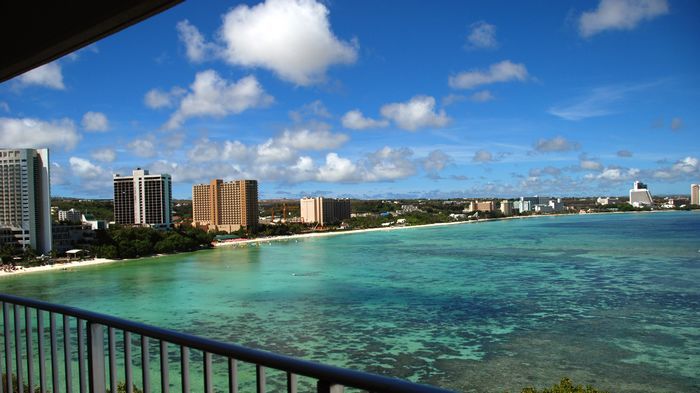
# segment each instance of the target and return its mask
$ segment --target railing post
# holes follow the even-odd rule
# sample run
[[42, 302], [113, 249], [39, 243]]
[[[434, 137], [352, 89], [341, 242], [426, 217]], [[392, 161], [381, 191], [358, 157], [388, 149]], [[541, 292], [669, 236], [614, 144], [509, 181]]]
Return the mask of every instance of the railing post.
[[317, 382], [317, 393], [343, 393], [344, 389], [345, 388], [341, 385], [335, 384], [328, 382], [320, 380], [318, 381]]
[[88, 346], [89, 379], [90, 393], [105, 393], [106, 388], [105, 375], [104, 337], [102, 325], [89, 322], [88, 323], [87, 331], [89, 348]]

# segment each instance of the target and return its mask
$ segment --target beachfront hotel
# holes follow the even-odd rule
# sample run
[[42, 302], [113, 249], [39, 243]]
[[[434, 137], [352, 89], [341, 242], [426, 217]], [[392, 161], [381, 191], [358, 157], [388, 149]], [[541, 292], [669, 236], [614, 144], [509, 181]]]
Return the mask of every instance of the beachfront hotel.
[[304, 198], [300, 199], [300, 215], [304, 223], [316, 223], [322, 226], [340, 222], [351, 217], [351, 205], [349, 200], [345, 199], [338, 199], [319, 197], [313, 198]]
[[49, 149], [0, 149], [0, 228], [4, 235], [0, 237], [0, 245], [7, 243], [15, 244], [24, 249], [30, 247], [39, 253], [46, 254], [51, 250], [51, 231], [49, 165]]
[[700, 184], [691, 184], [690, 191], [690, 204], [693, 205], [700, 205]]
[[651, 195], [647, 187], [647, 185], [639, 181], [635, 181], [633, 187], [629, 192], [629, 204], [635, 207], [639, 207], [651, 205], [653, 204], [653, 200]]
[[114, 219], [117, 224], [130, 225], [139, 225], [157, 227], [170, 227], [172, 220], [172, 189], [171, 178], [169, 174], [150, 174], [148, 170], [138, 168], [133, 171], [131, 176], [122, 176], [118, 174], [113, 175], [114, 191]]
[[248, 228], [257, 227], [259, 215], [258, 192], [258, 184], [256, 180], [237, 180], [226, 182], [220, 179], [214, 179], [208, 184], [198, 184], [193, 186], [192, 196], [193, 218], [193, 225], [213, 230], [230, 232], [238, 230], [243, 227]]
[[501, 213], [505, 216], [509, 216], [512, 215], [513, 209], [513, 203], [509, 200], [502, 200], [500, 204], [500, 209]]

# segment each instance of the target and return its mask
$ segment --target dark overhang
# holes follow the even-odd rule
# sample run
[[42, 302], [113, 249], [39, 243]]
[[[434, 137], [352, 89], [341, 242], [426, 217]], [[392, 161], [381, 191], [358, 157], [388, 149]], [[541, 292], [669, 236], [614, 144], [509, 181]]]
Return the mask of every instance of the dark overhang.
[[37, 1], [27, 0], [2, 0], [0, 4], [0, 83], [61, 57], [172, 7], [183, 0], [58, 0]]

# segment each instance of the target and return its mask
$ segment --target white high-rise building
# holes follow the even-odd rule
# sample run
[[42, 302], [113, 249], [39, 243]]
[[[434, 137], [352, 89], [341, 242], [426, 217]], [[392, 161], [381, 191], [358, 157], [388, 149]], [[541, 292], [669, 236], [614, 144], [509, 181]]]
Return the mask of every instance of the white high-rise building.
[[170, 227], [172, 218], [172, 187], [170, 174], [149, 174], [148, 170], [138, 168], [132, 172], [132, 176], [122, 176], [118, 174], [113, 175], [114, 187], [114, 212], [116, 224], [137, 225], [145, 225], [159, 227]]
[[633, 188], [629, 192], [629, 204], [638, 207], [644, 206], [653, 205], [653, 200], [651, 195], [648, 189], [647, 190], [647, 185], [639, 181], [635, 181]]
[[23, 248], [31, 247], [41, 254], [47, 254], [52, 248], [50, 204], [50, 177], [49, 154], [48, 149], [0, 149], [0, 226], [7, 235], [3, 238], [16, 242]]
[[691, 184], [690, 193], [690, 204], [695, 205], [700, 205], [700, 184]]

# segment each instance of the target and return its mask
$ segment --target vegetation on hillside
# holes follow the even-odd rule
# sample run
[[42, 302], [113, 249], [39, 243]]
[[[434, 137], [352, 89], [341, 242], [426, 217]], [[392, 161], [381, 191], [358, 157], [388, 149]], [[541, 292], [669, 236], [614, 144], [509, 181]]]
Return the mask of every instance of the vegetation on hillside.
[[[113, 204], [112, 200], [101, 200], [97, 199], [93, 200], [86, 200], [70, 198], [52, 198], [51, 205], [56, 207], [60, 210], [68, 210], [72, 208], [79, 211], [84, 214], [89, 213], [99, 220], [104, 220], [111, 221], [114, 219], [113, 210]], [[56, 215], [52, 219], [57, 220]]]

